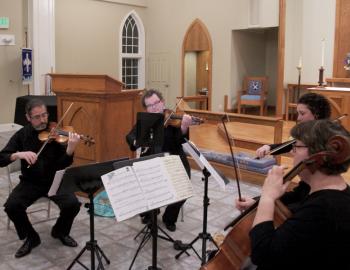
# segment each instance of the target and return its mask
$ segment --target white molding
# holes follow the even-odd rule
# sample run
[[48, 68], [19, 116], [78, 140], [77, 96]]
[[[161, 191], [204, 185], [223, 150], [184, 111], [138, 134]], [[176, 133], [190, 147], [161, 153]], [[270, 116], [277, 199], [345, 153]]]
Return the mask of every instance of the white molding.
[[30, 86], [30, 94], [39, 95], [45, 94], [45, 74], [55, 71], [55, 27], [54, 23], [55, 19], [54, 8], [55, 0], [28, 0], [28, 47], [33, 48], [33, 82]]
[[94, 0], [96, 1], [112, 3], [122, 5], [134, 6], [139, 7], [147, 7], [147, 0]]

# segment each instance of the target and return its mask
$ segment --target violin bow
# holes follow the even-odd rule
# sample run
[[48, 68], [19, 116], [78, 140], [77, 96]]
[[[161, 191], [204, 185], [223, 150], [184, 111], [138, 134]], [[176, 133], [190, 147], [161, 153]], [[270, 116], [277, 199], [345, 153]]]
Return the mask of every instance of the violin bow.
[[226, 114], [221, 118], [227, 140], [229, 145], [231, 155], [234, 169], [236, 180], [238, 192], [239, 200], [242, 201], [241, 191], [240, 186], [240, 178], [239, 167], [238, 167], [236, 159], [235, 159], [233, 151], [230, 137], [227, 130], [225, 122], [225, 117], [229, 123], [229, 116]]
[[171, 117], [174, 113], [178, 106], [179, 106], [180, 102], [182, 102], [183, 98], [182, 96], [177, 103], [176, 103], [174, 107], [171, 111], [169, 115], [165, 120], [164, 122], [164, 126], [166, 126], [168, 121], [172, 118]]
[[[53, 134], [62, 122], [63, 120], [66, 116], [68, 112], [71, 108], [73, 106], [74, 102], [73, 101], [64, 113], [60, 120], [58, 122], [56, 126], [57, 127], [52, 128], [49, 133], [48, 136], [48, 138]], [[37, 158], [39, 156], [49, 141], [49, 139], [45, 141], [39, 150], [37, 154]], [[29, 168], [30, 168], [31, 165], [30, 164], [26, 167]]]

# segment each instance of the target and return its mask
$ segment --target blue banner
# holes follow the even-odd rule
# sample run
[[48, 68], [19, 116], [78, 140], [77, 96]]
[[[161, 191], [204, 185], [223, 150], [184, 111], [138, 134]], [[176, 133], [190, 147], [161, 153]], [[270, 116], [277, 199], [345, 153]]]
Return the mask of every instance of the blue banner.
[[22, 48], [22, 80], [23, 84], [28, 84], [32, 82], [32, 49], [24, 48]]

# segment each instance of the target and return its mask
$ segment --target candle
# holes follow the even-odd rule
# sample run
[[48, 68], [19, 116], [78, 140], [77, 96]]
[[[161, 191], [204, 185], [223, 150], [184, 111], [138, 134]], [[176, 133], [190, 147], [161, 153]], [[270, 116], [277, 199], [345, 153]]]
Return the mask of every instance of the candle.
[[321, 67], [324, 67], [324, 61], [325, 47], [325, 40], [323, 37], [322, 41], [322, 45], [321, 58]]
[[299, 62], [297, 68], [301, 69], [302, 67], [302, 58], [300, 55], [299, 60]]

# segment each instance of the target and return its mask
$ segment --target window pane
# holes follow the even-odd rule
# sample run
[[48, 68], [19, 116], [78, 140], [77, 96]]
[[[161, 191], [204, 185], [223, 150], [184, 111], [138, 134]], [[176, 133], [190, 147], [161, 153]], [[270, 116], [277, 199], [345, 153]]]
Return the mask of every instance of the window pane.
[[[125, 22], [123, 29], [122, 42], [122, 53], [133, 54], [139, 54], [139, 33], [136, 22], [133, 17], [134, 16], [129, 16]], [[139, 67], [138, 69], [139, 62], [139, 58], [122, 58], [122, 80], [125, 85], [125, 89], [133, 89], [138, 88], [139, 74]]]

